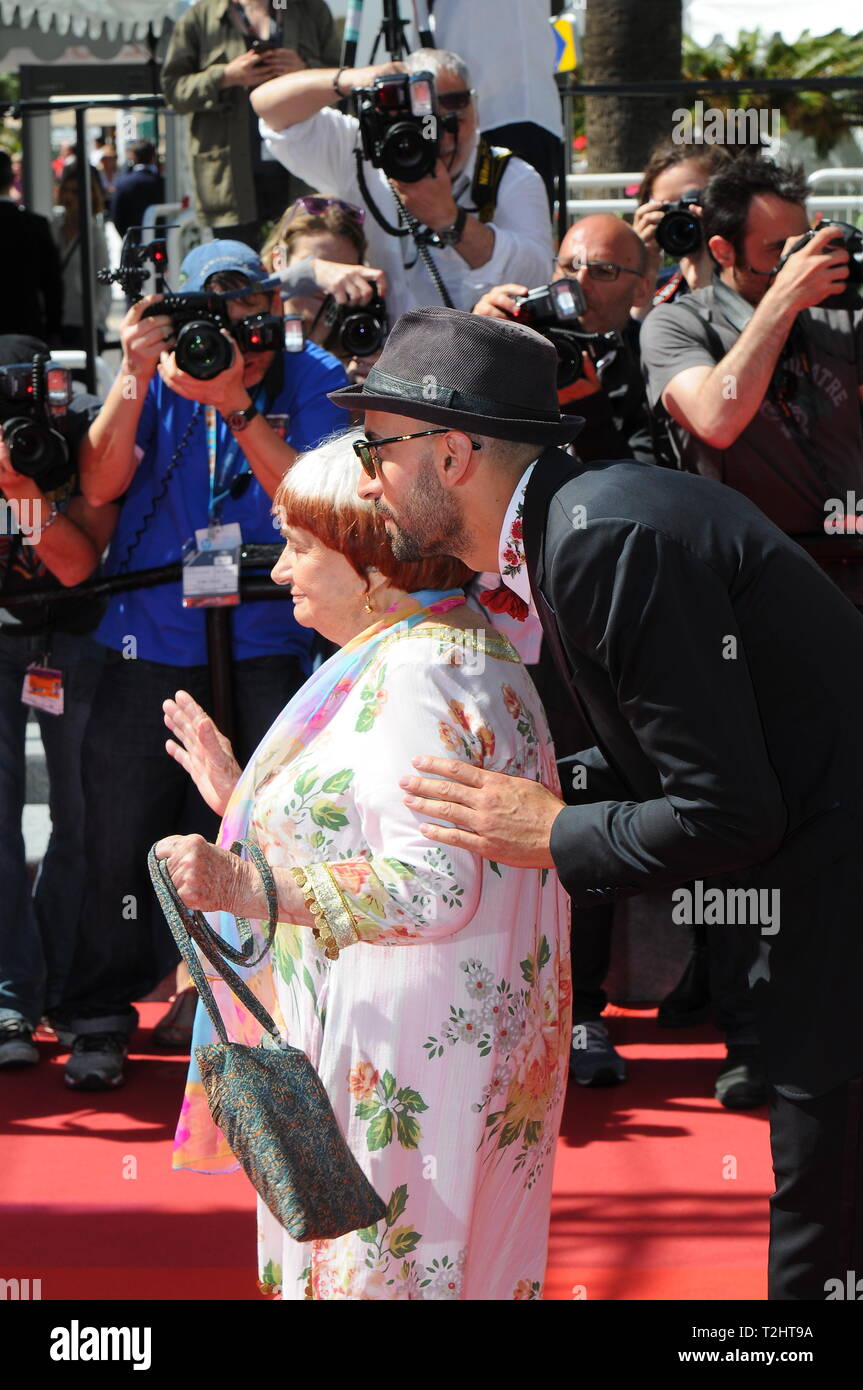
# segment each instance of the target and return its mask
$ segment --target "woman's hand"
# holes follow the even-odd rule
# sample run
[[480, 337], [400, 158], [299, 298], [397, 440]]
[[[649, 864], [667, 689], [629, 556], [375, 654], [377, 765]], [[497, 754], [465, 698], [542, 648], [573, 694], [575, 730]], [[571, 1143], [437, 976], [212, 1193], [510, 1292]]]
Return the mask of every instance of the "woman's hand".
[[167, 836], [154, 846], [156, 859], [166, 859], [175, 889], [187, 908], [202, 911], [223, 911], [241, 916], [261, 916], [259, 898], [263, 903], [263, 914], [266, 918], [266, 902], [255, 867], [228, 851], [209, 843], [200, 834]]
[[218, 729], [212, 719], [187, 691], [179, 690], [173, 700], [169, 699], [163, 702], [164, 722], [179, 742], [169, 739], [166, 743], [167, 752], [187, 771], [204, 800], [217, 815], [223, 815], [241, 772], [229, 741]]
[[374, 284], [382, 297], [386, 296], [388, 288], [385, 272], [365, 266], [342, 264], [316, 257], [312, 262], [312, 272], [319, 288], [331, 296], [340, 304], [369, 302]]

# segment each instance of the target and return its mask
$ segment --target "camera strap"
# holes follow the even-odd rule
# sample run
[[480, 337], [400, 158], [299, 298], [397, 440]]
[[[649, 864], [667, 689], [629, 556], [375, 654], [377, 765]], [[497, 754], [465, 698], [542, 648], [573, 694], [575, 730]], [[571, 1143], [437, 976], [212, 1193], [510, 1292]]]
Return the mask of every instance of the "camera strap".
[[[234, 434], [230, 439], [222, 455], [220, 468], [218, 443], [217, 412], [213, 405], [205, 405], [204, 412], [209, 470], [209, 492], [208, 525], [213, 526], [218, 523], [221, 507], [225, 500], [232, 495], [239, 476], [251, 471], [246, 459], [243, 466], [234, 473], [234, 468], [240, 449], [240, 441]], [[253, 397], [254, 406], [260, 408], [263, 396], [263, 384]]]
[[471, 198], [477, 210], [477, 218], [482, 224], [492, 221], [496, 209], [498, 192], [501, 181], [512, 156], [512, 151], [505, 149], [495, 151], [483, 135], [478, 140], [474, 177], [471, 187]]

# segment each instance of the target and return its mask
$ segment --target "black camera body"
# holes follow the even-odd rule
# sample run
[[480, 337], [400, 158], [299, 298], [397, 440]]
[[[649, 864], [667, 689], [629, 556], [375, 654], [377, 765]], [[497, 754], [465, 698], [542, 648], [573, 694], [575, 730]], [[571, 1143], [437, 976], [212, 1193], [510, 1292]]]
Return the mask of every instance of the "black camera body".
[[336, 335], [341, 353], [348, 358], [370, 356], [380, 351], [387, 337], [389, 326], [385, 303], [374, 288], [372, 297], [366, 304], [358, 305], [349, 304], [341, 305], [330, 296], [323, 309], [323, 320], [332, 333]]
[[824, 219], [817, 227], [806, 232], [780, 260], [777, 270], [786, 262], [789, 256], [802, 249], [824, 226], [835, 226], [839, 234], [825, 245], [824, 254], [844, 248], [849, 254], [849, 273], [845, 288], [840, 292], [821, 301], [818, 308], [856, 308], [860, 306], [860, 287], [863, 282], [863, 231], [852, 224]]
[[676, 259], [685, 255], [690, 257], [701, 248], [703, 237], [701, 219], [688, 210], [691, 203], [700, 204], [701, 190], [692, 189], [686, 190], [678, 202], [661, 204], [664, 215], [657, 225], [655, 234], [657, 242], [663, 250]]
[[72, 395], [71, 374], [64, 368], [48, 366], [49, 358], [44, 354], [36, 354], [31, 362], [0, 367], [0, 421], [13, 468], [22, 475], [32, 478], [46, 494], [61, 491], [70, 483], [74, 475], [67, 441], [56, 425], [65, 414]]
[[373, 167], [382, 169], [386, 176], [405, 182], [415, 182], [433, 173], [439, 153], [439, 118], [433, 76], [429, 72], [385, 74], [377, 77], [371, 87], [359, 89], [354, 93], [356, 114], [358, 118], [363, 156]]
[[564, 390], [584, 375], [583, 352], [587, 352], [595, 363], [610, 351], [620, 348], [624, 343], [618, 332], [590, 333], [583, 330], [579, 316], [584, 313], [586, 306], [581, 288], [577, 281], [570, 279], [561, 279], [532, 290], [526, 295], [516, 300], [515, 319], [540, 333], [552, 343], [558, 355], [558, 369], [557, 386], [559, 391]]
[[171, 319], [175, 341], [174, 354], [179, 368], [198, 380], [210, 380], [228, 368], [233, 360], [232, 347], [221, 330], [227, 330], [238, 344], [241, 352], [265, 352], [285, 349], [284, 321], [280, 316], [264, 313], [254, 315], [233, 324], [227, 314], [223, 295], [204, 292], [180, 292], [167, 295], [159, 302], [148, 307], [141, 318], [168, 315]]

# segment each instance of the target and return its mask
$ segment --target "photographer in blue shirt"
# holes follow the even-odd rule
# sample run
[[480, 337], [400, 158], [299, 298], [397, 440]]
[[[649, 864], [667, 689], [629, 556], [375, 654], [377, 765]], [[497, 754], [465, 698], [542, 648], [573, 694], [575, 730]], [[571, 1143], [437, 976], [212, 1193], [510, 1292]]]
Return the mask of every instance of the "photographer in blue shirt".
[[[176, 563], [191, 549], [203, 553], [207, 536], [230, 535], [244, 543], [277, 541], [271, 510], [271, 495], [296, 456], [343, 426], [344, 416], [326, 397], [347, 381], [341, 364], [317, 346], [307, 343], [302, 351], [243, 351], [229, 335], [231, 364], [207, 381], [177, 367], [174, 319], [158, 310], [159, 296], [150, 296], [131, 307], [122, 325], [123, 365], [81, 453], [81, 486], [87, 500], [97, 505], [121, 498], [120, 513], [105, 568], [110, 576]], [[216, 823], [181, 767], [166, 753], [162, 703], [182, 688], [211, 710], [204, 610], [186, 605], [179, 581], [115, 594], [95, 635], [109, 650], [82, 748], [88, 873], [79, 945], [66, 994], [54, 1021], [62, 1041], [73, 1045], [65, 1080], [76, 1089], [101, 1090], [121, 1085], [129, 1035], [138, 1020], [131, 1003], [150, 992], [169, 967], [152, 928], [154, 903], [146, 866], [147, 849], [168, 827], [213, 838]], [[245, 760], [309, 671], [311, 634], [296, 624], [289, 604], [258, 600], [231, 607], [237, 756]], [[212, 240], [191, 251], [180, 269], [181, 292], [250, 290], [250, 294], [223, 302], [232, 327], [255, 314], [281, 314], [280, 292], [253, 289], [268, 273], [255, 253], [241, 242]]]

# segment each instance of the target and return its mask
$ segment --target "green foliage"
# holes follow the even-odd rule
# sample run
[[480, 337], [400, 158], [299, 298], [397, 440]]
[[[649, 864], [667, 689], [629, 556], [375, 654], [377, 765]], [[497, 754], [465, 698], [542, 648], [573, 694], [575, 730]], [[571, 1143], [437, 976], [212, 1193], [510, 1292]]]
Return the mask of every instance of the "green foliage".
[[[681, 77], [688, 79], [715, 79], [745, 80], [838, 78], [863, 75], [863, 32], [850, 36], [837, 29], [818, 37], [806, 29], [794, 43], [788, 43], [777, 34], [767, 36], [758, 29], [739, 32], [736, 41], [718, 41], [705, 48], [684, 37]], [[754, 85], [752, 90], [732, 94], [704, 93], [711, 106], [721, 109], [751, 107], [756, 109], [779, 107], [786, 127], [812, 139], [819, 157], [823, 159], [837, 142], [853, 128], [863, 124], [863, 90], [829, 92], [807, 91], [788, 93], [759, 91]]]

